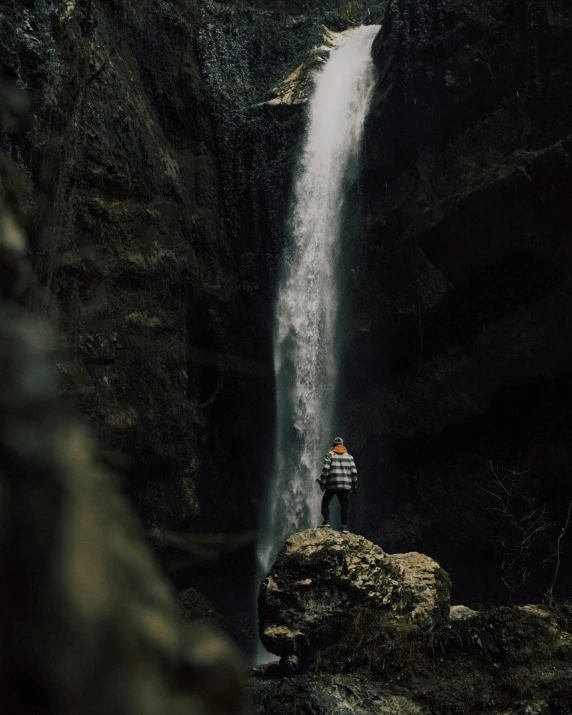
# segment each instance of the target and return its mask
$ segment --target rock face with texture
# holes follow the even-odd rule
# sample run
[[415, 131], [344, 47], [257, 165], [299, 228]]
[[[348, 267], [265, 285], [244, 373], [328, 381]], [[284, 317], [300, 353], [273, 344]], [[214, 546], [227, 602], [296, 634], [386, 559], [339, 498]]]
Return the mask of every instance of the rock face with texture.
[[0, 275], [0, 529], [0, 631], [3, 635], [0, 656], [0, 698], [2, 711], [28, 715], [40, 712], [60, 715], [114, 713], [129, 715], [203, 715], [245, 715], [247, 708], [240, 657], [222, 636], [202, 626], [187, 627], [177, 617], [174, 594], [147, 542], [139, 520], [119, 490], [117, 475], [104, 465], [97, 441], [61, 396], [61, 386], [54, 365], [60, 346], [45, 318], [32, 315], [21, 303], [35, 293], [33, 275], [26, 259], [26, 242], [17, 220], [19, 206], [13, 200], [19, 189], [10, 179], [15, 169], [0, 155]]
[[333, 713], [343, 713], [349, 715], [428, 715], [430, 712], [405, 695], [393, 693], [382, 684], [366, 679], [358, 679], [345, 675], [318, 675], [283, 679], [279, 684], [274, 680], [266, 680], [256, 677], [253, 683], [255, 701], [259, 715], [269, 715], [273, 714], [288, 715], [296, 713], [300, 715], [329, 715]]
[[[34, 268], [49, 293], [49, 308], [59, 321], [68, 349], [58, 362], [66, 390], [110, 450], [106, 458], [122, 465], [123, 485], [149, 528], [237, 531], [254, 530], [264, 481], [272, 458], [273, 403], [272, 336], [273, 282], [284, 237], [289, 187], [303, 125], [301, 108], [260, 106], [271, 96], [270, 91], [304, 61], [309, 50], [321, 42], [324, 24], [336, 32], [359, 23], [366, 13], [379, 22], [381, 5], [375, 0], [345, 3], [334, 0], [173, 1], [135, 0], [55, 2], [48, 0], [4, 0], [0, 5], [0, 70], [2, 78], [29, 89], [35, 117], [30, 131], [0, 142], [22, 168], [33, 192], [26, 208]], [[223, 579], [230, 568], [245, 608], [251, 609], [252, 562], [249, 555], [225, 564]], [[248, 419], [243, 419], [245, 403], [250, 405]]]
[[[253, 698], [259, 715], [330, 715], [338, 713], [405, 715], [550, 715], [569, 713], [572, 706], [572, 691], [570, 687], [570, 659], [572, 655], [572, 613], [566, 608], [552, 612], [543, 607], [525, 606], [485, 610], [466, 618], [454, 618], [417, 637], [403, 621], [388, 638], [386, 633], [375, 635], [370, 621], [369, 632], [363, 628], [343, 663], [334, 663], [326, 658], [315, 659], [311, 672], [284, 677], [283, 668], [273, 665], [254, 669], [252, 681]], [[370, 651], [370, 658], [355, 659], [355, 651]]]
[[[3, 77], [31, 90], [34, 118], [30, 132], [1, 143], [27, 173], [35, 199], [29, 202], [34, 267], [50, 295], [50, 309], [58, 318], [69, 347], [69, 358], [60, 364], [68, 389], [90, 423], [122, 461], [129, 493], [149, 526], [171, 528], [200, 518], [201, 506], [210, 529], [253, 528], [257, 506], [225, 476], [242, 464], [241, 478], [256, 492], [272, 428], [271, 309], [272, 282], [283, 233], [289, 183], [302, 124], [301, 113], [279, 117], [280, 108], [260, 107], [272, 88], [295, 69], [322, 37], [322, 23], [341, 31], [379, 4], [369, 0], [356, 11], [333, 0], [316, 3], [234, 2], [179, 0], [170, 3], [92, 0], [88, 3], [4, 0], [0, 14], [0, 67]], [[254, 395], [252, 420], [239, 420], [244, 401]], [[219, 495], [232, 493], [222, 508]]]
[[[304, 122], [301, 105], [264, 105], [274, 87], [293, 73], [321, 40], [323, 24], [338, 33], [365, 20], [384, 26], [373, 50], [380, 78], [367, 124], [363, 172], [356, 198], [364, 213], [347, 217], [345, 254], [349, 324], [340, 411], [351, 425], [364, 481], [356, 500], [356, 529], [393, 551], [413, 551], [423, 542], [455, 577], [457, 593], [463, 601], [506, 597], [499, 566], [507, 561], [498, 544], [518, 547], [518, 530], [511, 534], [490, 508], [494, 474], [522, 473], [518, 491], [547, 504], [555, 530], [563, 522], [571, 451], [571, 292], [569, 131], [572, 94], [570, 0], [434, 0], [363, 1], [299, 0], [52, 2], [48, 0], [3, 0], [0, 15], [1, 75], [31, 89], [35, 119], [31, 133], [2, 141], [35, 188], [28, 208], [33, 260], [67, 340], [69, 358], [58, 360], [68, 391], [126, 468], [125, 486], [148, 525], [242, 531], [254, 527], [268, 465], [274, 414], [270, 331], [273, 287], [286, 229], [288, 192]], [[252, 564], [237, 557], [234, 577], [249, 604]], [[538, 571], [523, 588], [526, 598], [540, 599], [545, 575]], [[536, 563], [544, 561], [554, 533], [534, 547]], [[562, 572], [558, 585], [566, 596], [572, 586], [572, 572]], [[375, 475], [384, 472], [383, 491]]]
[[259, 619], [260, 637], [267, 650], [286, 659], [294, 657], [299, 665], [321, 650], [337, 643], [365, 612], [377, 614], [383, 621], [382, 627], [390, 628], [407, 623], [408, 627], [417, 628], [446, 621], [449, 613], [450, 580], [435, 561], [421, 554], [413, 553], [390, 556], [373, 543], [357, 535], [342, 535], [330, 529], [311, 529], [293, 535], [284, 545], [269, 576], [262, 585], [259, 600]]

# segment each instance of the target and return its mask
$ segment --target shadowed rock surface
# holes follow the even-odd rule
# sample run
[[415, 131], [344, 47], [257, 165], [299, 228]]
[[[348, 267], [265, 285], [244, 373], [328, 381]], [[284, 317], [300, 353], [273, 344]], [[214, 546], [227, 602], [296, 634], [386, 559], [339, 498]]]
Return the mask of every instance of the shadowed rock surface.
[[[61, 363], [71, 393], [90, 422], [124, 461], [129, 477], [126, 487], [148, 525], [160, 528], [207, 524], [211, 530], [247, 530], [257, 523], [256, 495], [262, 491], [273, 425], [271, 342], [272, 294], [278, 255], [284, 241], [286, 205], [303, 117], [299, 111], [283, 113], [259, 105], [321, 39], [325, 20], [332, 30], [344, 29], [371, 5], [377, 18], [380, 9], [373, 1], [341, 9], [334, 0], [312, 3], [200, 2], [155, 3], [150, 0], [53, 4], [45, 0], [24, 3], [6, 0], [0, 14], [0, 62], [4, 77], [31, 89], [34, 119], [31, 133], [4, 141], [5, 148], [27, 173], [36, 190], [30, 213], [33, 261], [70, 348], [70, 364]], [[238, 462], [247, 490], [239, 490], [227, 476]], [[241, 419], [244, 400], [251, 405], [250, 420]]]
[[428, 715], [429, 711], [403, 695], [397, 695], [387, 691], [383, 685], [364, 678], [360, 679], [345, 675], [317, 675], [293, 678], [285, 678], [279, 685], [273, 680], [255, 680], [253, 686], [259, 714], [268, 715], [289, 715], [294, 712], [303, 715], [323, 715], [337, 713], [355, 713], [355, 715], [369, 715], [373, 713], [381, 715]]
[[14, 167], [0, 156], [0, 363], [0, 630], [3, 639], [0, 657], [0, 699], [3, 712], [31, 715], [40, 712], [61, 715], [119, 713], [138, 715], [183, 714], [245, 715], [248, 711], [242, 664], [237, 651], [221, 635], [201, 625], [185, 626], [177, 617], [174, 594], [146, 540], [142, 526], [119, 489], [117, 476], [106, 467], [96, 441], [61, 394], [61, 384], [54, 365], [62, 349], [47, 321], [20, 305], [38, 290], [25, 256], [26, 240], [16, 219], [23, 200]]
[[[370, 9], [372, 22], [380, 19], [378, 2], [217, 2], [129, 0], [56, 3], [45, 0], [6, 0], [0, 8], [0, 73], [30, 91], [34, 121], [30, 132], [2, 140], [2, 146], [22, 168], [33, 191], [27, 209], [32, 263], [48, 293], [48, 310], [59, 321], [68, 349], [58, 362], [65, 388], [109, 450], [108, 459], [119, 465], [125, 477], [121, 484], [149, 528], [227, 533], [255, 530], [266, 477], [271, 466], [274, 405], [271, 333], [274, 282], [285, 233], [288, 193], [304, 121], [301, 110], [259, 106], [321, 40], [324, 25], [337, 32], [361, 21]], [[200, 583], [217, 608], [230, 616], [251, 606], [254, 568], [252, 548], [212, 569], [181, 569], [172, 575], [180, 590]], [[233, 596], [220, 597], [228, 572], [237, 587]]]
[[572, 688], [570, 682], [570, 660], [572, 656], [572, 622], [570, 608], [551, 612], [539, 606], [500, 608], [481, 612], [466, 621], [453, 620], [429, 631], [413, 633], [402, 625], [392, 631], [382, 630], [374, 611], [362, 620], [356, 619], [349, 634], [336, 645], [337, 658], [327, 651], [313, 661], [312, 672], [288, 677], [278, 665], [253, 668], [251, 685], [256, 711], [261, 715], [332, 715], [339, 712], [366, 714], [383, 713], [390, 715], [472, 715], [476, 713], [490, 715], [551, 715], [569, 713], [572, 706]]
[[568, 605], [552, 609], [533, 605], [476, 611], [463, 606], [449, 607], [450, 579], [434, 561], [419, 553], [389, 555], [360, 536], [339, 534], [329, 529], [313, 529], [293, 535], [285, 544], [261, 590], [259, 601], [260, 638], [267, 649], [281, 656], [280, 663], [252, 669], [251, 689], [259, 715], [332, 715], [337, 712], [460, 715], [483, 713], [490, 715], [511, 715], [567, 713], [572, 705], [570, 666], [572, 655], [572, 611]]
[[287, 540], [260, 592], [258, 607], [260, 638], [266, 649], [279, 656], [291, 667], [301, 667], [346, 636], [360, 613], [376, 613], [385, 628], [425, 629], [447, 621], [449, 617], [450, 579], [437, 563], [425, 556], [417, 553], [388, 555], [380, 548], [362, 537], [351, 534], [343, 535], [325, 527], [297, 533]]
[[[352, 235], [346, 244], [346, 263], [353, 268], [348, 288], [352, 319], [341, 411], [347, 415], [345, 430], [364, 474], [353, 528], [391, 551], [421, 550], [439, 561], [455, 580], [454, 600], [465, 602], [541, 599], [554, 565], [552, 544], [565, 520], [571, 493], [567, 472], [572, 459], [571, 362], [572, 255], [570, 245], [572, 175], [569, 164], [572, 99], [572, 3], [567, 0], [465, 2], [461, 0], [399, 0], [389, 3], [373, 52], [380, 76], [366, 130], [366, 156], [360, 193], [365, 221], [359, 242]], [[522, 518], [545, 505], [551, 528], [539, 534], [512, 574], [502, 567], [518, 551]], [[496, 512], [498, 480], [510, 479], [517, 472], [514, 492], [518, 495], [504, 514]], [[571, 570], [559, 582], [563, 599], [571, 594]]]

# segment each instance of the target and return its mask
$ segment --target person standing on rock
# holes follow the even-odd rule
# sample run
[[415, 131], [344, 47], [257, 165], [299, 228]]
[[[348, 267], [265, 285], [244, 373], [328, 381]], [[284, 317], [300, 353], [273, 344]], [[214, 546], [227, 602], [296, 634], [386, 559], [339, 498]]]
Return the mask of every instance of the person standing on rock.
[[357, 493], [357, 471], [354, 460], [343, 444], [343, 439], [338, 437], [333, 440], [333, 446], [325, 456], [322, 472], [317, 481], [324, 492], [321, 508], [321, 512], [323, 519], [322, 527], [329, 527], [329, 506], [334, 496], [337, 496], [341, 510], [341, 533], [349, 533], [347, 525], [349, 506], [349, 495]]

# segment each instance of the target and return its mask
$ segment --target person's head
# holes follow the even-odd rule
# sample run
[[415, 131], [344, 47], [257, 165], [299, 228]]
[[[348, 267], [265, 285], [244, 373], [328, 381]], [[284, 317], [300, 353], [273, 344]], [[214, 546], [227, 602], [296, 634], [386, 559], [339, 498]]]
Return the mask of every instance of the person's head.
[[340, 437], [336, 437], [333, 441], [334, 446], [338, 446], [343, 445], [343, 439]]

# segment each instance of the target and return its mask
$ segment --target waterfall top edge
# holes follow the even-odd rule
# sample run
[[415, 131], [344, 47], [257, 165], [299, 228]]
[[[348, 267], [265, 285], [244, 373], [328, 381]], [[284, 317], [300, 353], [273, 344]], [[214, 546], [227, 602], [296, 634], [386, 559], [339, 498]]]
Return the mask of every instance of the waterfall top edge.
[[261, 103], [257, 106], [295, 105], [304, 104], [308, 101], [312, 88], [312, 83], [317, 67], [324, 64], [333, 51], [341, 49], [350, 41], [356, 41], [359, 36], [365, 41], [374, 40], [382, 25], [362, 25], [348, 28], [340, 32], [334, 32], [322, 24], [323, 31], [322, 44], [311, 49], [305, 62], [301, 64], [277, 86], [270, 91], [276, 95], [274, 98]]
[[363, 25], [350, 27], [340, 32], [333, 31], [323, 25], [323, 36], [324, 44], [318, 49], [327, 50], [334, 49], [351, 37], [356, 33], [369, 37], [371, 36], [375, 37], [381, 28], [381, 25], [375, 25]]

